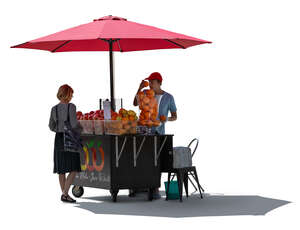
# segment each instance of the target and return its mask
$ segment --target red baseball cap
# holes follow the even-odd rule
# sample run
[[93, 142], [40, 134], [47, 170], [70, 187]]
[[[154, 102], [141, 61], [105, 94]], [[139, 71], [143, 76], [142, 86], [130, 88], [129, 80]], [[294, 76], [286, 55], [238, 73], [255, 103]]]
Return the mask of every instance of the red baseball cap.
[[162, 78], [161, 74], [158, 72], [154, 72], [150, 74], [148, 78], [144, 79], [147, 80], [157, 80], [161, 82], [162, 82], [163, 79]]

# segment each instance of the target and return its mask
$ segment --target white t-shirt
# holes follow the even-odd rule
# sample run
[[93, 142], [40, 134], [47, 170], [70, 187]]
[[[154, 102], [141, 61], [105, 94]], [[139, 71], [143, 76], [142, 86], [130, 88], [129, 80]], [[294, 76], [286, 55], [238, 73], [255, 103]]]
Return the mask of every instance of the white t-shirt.
[[161, 95], [155, 95], [156, 101], [157, 99], [158, 107], [158, 113], [159, 115], [159, 110], [161, 98], [162, 98], [163, 94], [159, 94]]

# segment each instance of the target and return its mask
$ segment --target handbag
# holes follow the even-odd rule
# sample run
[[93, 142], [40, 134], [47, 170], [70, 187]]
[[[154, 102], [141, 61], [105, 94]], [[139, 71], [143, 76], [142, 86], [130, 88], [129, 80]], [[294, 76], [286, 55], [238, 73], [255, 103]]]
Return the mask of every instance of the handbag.
[[[67, 113], [68, 113], [66, 122], [65, 120], [64, 123], [64, 130], [63, 134], [64, 146], [64, 151], [75, 152], [79, 152], [79, 150], [83, 148], [82, 141], [80, 135], [81, 134], [74, 129], [73, 129], [70, 123], [69, 110], [70, 104], [68, 104], [68, 109]], [[57, 126], [58, 128], [58, 116], [57, 107], [56, 105], [56, 110]]]

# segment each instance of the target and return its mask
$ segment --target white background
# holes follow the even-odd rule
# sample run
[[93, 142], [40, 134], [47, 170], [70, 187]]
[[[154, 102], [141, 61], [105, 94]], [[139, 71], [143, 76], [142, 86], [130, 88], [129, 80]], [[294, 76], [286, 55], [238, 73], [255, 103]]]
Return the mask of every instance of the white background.
[[[299, 229], [299, 153], [300, 124], [299, 57], [300, 49], [299, 23], [300, 19], [298, 1], [237, 1], [230, 0], [224, 1], [85, 1], [36, 1], [32, 0], [20, 1], [12, 0], [0, 2], [1, 32], [1, 65], [0, 69], [1, 83], [1, 202], [1, 224], [5, 224], [7, 230], [16, 227], [44, 228], [49, 229], [64, 227], [97, 229], [106, 228], [128, 226], [132, 229], [149, 228], [153, 229], [164, 228], [180, 229], [184, 227], [208, 229], [268, 229]], [[200, 181], [209, 193], [256, 195], [285, 200], [293, 202], [262, 216], [201, 217], [182, 219], [110, 215], [95, 215], [88, 211], [61, 204], [59, 187], [57, 175], [53, 174], [53, 148], [54, 134], [48, 130], [50, 107], [57, 103], [56, 94], [58, 87], [67, 82], [75, 91], [73, 101], [79, 110], [87, 112], [98, 108], [98, 99], [109, 97], [109, 71], [108, 52], [89, 52], [51, 53], [45, 51], [18, 49], [9, 49], [10, 46], [18, 44], [90, 21], [110, 14], [123, 17], [129, 20], [212, 41], [212, 43], [186, 49], [146, 51], [115, 54], [116, 96], [124, 98], [125, 108], [132, 109], [132, 101], [140, 81], [154, 71], [159, 71], [164, 78], [162, 88], [174, 95], [178, 111], [178, 121], [166, 125], [167, 133], [175, 133], [174, 145], [186, 145], [194, 137], [200, 138], [200, 145], [194, 160], [200, 175]], [[86, 189], [85, 195], [109, 195], [106, 190]]]

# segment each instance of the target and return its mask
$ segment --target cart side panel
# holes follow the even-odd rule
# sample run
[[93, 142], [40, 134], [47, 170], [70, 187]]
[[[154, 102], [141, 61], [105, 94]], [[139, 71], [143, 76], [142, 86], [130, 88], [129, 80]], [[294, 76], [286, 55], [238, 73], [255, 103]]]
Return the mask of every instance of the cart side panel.
[[[173, 168], [173, 135], [166, 135], [167, 139], [163, 148], [160, 156], [161, 166], [161, 172], [167, 172], [171, 169]], [[160, 136], [160, 140], [163, 141], [163, 138], [166, 136]]]
[[81, 168], [82, 172], [78, 173], [74, 180], [72, 184], [87, 187], [99, 188], [106, 189], [110, 189], [111, 185], [110, 156], [111, 139], [109, 136], [99, 135], [82, 135], [81, 137], [83, 141], [84, 148], [80, 153]]
[[[155, 167], [154, 160], [154, 136], [145, 136], [146, 138], [142, 148], [138, 157], [136, 161], [136, 167], [134, 163], [133, 136], [127, 136], [127, 140], [125, 145], [117, 167], [116, 162], [116, 148], [112, 148], [111, 163], [112, 164], [111, 171], [112, 178], [111, 179], [111, 184], [112, 188], [117, 189], [142, 188], [153, 188], [160, 187], [160, 180], [161, 176], [160, 169], [160, 161]], [[144, 136], [136, 136], [136, 150], [137, 152], [141, 144]], [[122, 147], [125, 136], [118, 136], [118, 152]], [[114, 138], [112, 146], [115, 146], [117, 140]], [[159, 144], [159, 137], [158, 139], [158, 146]]]

